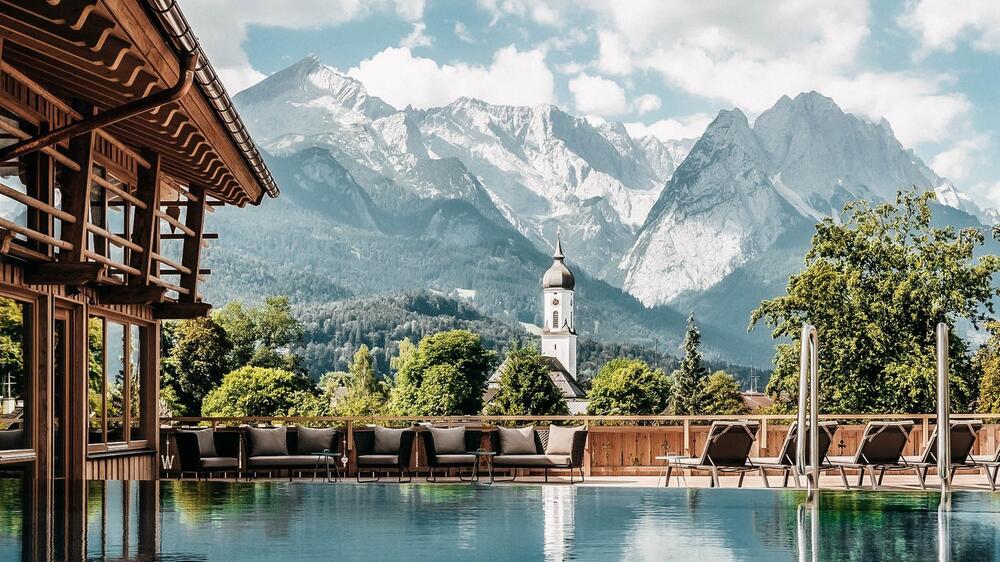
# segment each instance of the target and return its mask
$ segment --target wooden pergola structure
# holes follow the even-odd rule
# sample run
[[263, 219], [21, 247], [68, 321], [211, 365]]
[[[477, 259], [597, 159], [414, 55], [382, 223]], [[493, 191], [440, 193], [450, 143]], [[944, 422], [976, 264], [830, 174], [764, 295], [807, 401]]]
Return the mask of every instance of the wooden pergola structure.
[[174, 0], [0, 0], [0, 298], [15, 302], [23, 316], [24, 404], [16, 448], [0, 449], [0, 470], [21, 465], [41, 487], [39, 501], [49, 505], [53, 480], [154, 479], [158, 476], [159, 319], [203, 317], [210, 309], [198, 289], [209, 272], [201, 263], [201, 251], [216, 235], [205, 231], [206, 216], [217, 206], [259, 204], [265, 195], [277, 196], [278, 188]]

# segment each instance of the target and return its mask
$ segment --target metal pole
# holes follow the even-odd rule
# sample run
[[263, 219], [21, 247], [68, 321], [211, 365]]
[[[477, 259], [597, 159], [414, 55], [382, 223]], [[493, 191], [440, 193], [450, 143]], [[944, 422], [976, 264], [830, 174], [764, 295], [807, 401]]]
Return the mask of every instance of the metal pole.
[[950, 440], [949, 365], [949, 328], [947, 324], [942, 322], [937, 325], [936, 335], [937, 361], [937, 451], [938, 474], [941, 484], [941, 502], [939, 508], [943, 510], [950, 510], [950, 487], [951, 453]]
[[[817, 330], [812, 325], [806, 324], [802, 327], [801, 338], [799, 401], [797, 415], [796, 461], [798, 473], [807, 479], [807, 502], [812, 503], [817, 499], [815, 491], [819, 484], [818, 423], [818, 337]], [[806, 431], [807, 427], [810, 443], [809, 458], [806, 457]], [[806, 415], [807, 406], [809, 411], [808, 425]], [[811, 475], [807, 473], [810, 464], [812, 468]]]

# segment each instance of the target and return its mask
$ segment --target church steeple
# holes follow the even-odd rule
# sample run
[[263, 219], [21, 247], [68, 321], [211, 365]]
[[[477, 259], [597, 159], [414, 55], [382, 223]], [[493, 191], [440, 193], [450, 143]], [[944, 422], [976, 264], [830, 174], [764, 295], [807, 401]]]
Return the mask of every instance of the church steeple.
[[557, 239], [553, 256], [553, 264], [545, 273], [543, 277], [543, 289], [549, 289], [560, 288], [568, 290], [573, 290], [575, 286], [575, 279], [571, 271], [564, 263], [565, 256], [561, 244], [561, 236], [557, 229]]
[[553, 263], [543, 276], [543, 327], [541, 339], [541, 353], [556, 360], [572, 377], [576, 377], [576, 338], [574, 312], [574, 298], [575, 278], [565, 263], [565, 255], [562, 247], [560, 234], [558, 230], [554, 248]]

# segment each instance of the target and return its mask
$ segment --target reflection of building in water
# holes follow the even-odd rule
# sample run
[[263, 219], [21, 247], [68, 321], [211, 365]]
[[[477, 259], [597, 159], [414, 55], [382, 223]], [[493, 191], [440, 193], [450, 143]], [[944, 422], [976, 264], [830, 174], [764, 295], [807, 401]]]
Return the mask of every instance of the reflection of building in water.
[[575, 525], [575, 497], [576, 489], [571, 486], [543, 486], [542, 491], [544, 518], [544, 559], [548, 562], [559, 562], [571, 559]]

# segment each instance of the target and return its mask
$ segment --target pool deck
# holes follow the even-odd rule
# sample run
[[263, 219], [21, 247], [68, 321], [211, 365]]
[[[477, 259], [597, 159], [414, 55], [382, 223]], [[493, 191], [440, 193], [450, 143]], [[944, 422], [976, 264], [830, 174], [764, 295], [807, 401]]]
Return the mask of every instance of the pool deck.
[[[575, 486], [606, 487], [636, 487], [645, 488], [664, 487], [663, 476], [591, 476], [581, 483], [577, 477]], [[917, 477], [912, 474], [887, 474], [877, 490], [882, 491], [921, 491]], [[983, 473], [962, 472], [956, 475], [951, 486], [955, 490], [992, 492]], [[549, 485], [570, 485], [570, 477], [550, 476], [546, 484], [544, 477], [520, 476], [513, 483], [506, 478], [496, 481], [494, 485], [501, 486], [530, 484]], [[691, 475], [679, 478], [676, 472], [670, 478], [669, 488], [711, 488], [711, 478], [706, 475]], [[820, 477], [821, 489], [844, 490], [840, 475], [832, 474]], [[412, 484], [469, 484], [454, 477], [438, 477], [437, 483], [429, 483], [421, 476], [414, 476]], [[758, 475], [746, 475], [742, 489], [765, 489], [764, 480]], [[857, 486], [858, 474], [847, 474], [852, 490], [873, 490], [870, 481], [866, 475], [863, 486]], [[739, 477], [732, 475], [720, 476], [721, 488], [737, 488]], [[940, 484], [936, 476], [932, 474], [927, 477], [926, 490], [933, 492], [939, 490]], [[777, 474], [767, 476], [771, 489], [781, 489], [782, 476]], [[253, 482], [289, 482], [288, 478], [274, 478], [258, 477]], [[381, 478], [380, 485], [398, 485], [396, 475]], [[308, 477], [294, 478], [293, 483], [312, 483], [312, 478]], [[340, 479], [339, 484], [357, 484], [353, 477]], [[487, 485], [489, 480], [483, 476], [478, 485]], [[790, 478], [788, 489], [794, 488], [794, 479]], [[317, 478], [315, 482], [319, 483], [323, 479]], [[212, 479], [222, 481], [227, 479]]]

